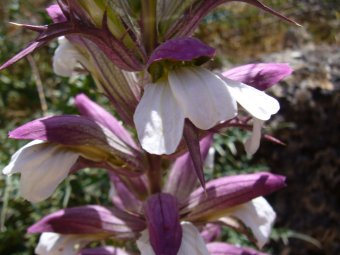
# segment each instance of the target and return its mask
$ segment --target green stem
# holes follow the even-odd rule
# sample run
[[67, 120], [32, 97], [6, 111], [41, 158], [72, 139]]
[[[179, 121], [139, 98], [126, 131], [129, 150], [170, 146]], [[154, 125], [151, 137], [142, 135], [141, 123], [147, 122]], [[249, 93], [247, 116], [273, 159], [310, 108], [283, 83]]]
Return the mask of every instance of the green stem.
[[155, 47], [157, 42], [157, 21], [156, 12], [157, 4], [157, 0], [142, 0], [142, 12], [141, 16], [142, 20], [142, 30], [143, 42], [146, 50], [148, 54], [151, 54]]

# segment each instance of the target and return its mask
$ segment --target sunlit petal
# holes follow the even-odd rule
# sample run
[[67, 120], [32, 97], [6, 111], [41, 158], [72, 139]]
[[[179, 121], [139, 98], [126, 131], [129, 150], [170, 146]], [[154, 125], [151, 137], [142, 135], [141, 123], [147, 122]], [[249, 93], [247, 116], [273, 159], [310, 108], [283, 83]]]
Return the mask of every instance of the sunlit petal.
[[134, 118], [139, 140], [143, 148], [150, 153], [155, 154], [170, 154], [175, 151], [181, 139], [184, 125], [184, 116], [176, 100], [173, 96], [170, 87], [166, 81], [154, 83], [146, 85], [143, 97], [142, 98], [137, 107]]
[[267, 201], [263, 197], [259, 197], [254, 199], [249, 202], [242, 205], [236, 210], [231, 214], [235, 217], [239, 219], [249, 228], [250, 228], [255, 238], [256, 238], [258, 247], [262, 248], [269, 238], [274, 220], [275, 222], [276, 215], [273, 209]]
[[254, 118], [253, 121], [253, 130], [251, 135], [247, 140], [245, 143], [245, 149], [249, 157], [256, 153], [257, 150], [259, 149], [261, 137], [261, 132], [264, 121]]
[[237, 81], [232, 80], [225, 78], [223, 78], [227, 85], [230, 92], [239, 104], [253, 116], [258, 119], [263, 120], [268, 120], [273, 114], [277, 113], [280, 108], [278, 101], [274, 98], [268, 95], [263, 92], [252, 87]]
[[186, 117], [190, 119], [195, 126], [204, 130], [211, 128], [220, 122], [233, 118], [236, 115], [237, 111], [236, 101], [231, 97], [230, 93], [226, 87], [224, 82], [221, 78], [209, 71], [201, 67], [186, 67], [180, 68], [174, 70], [169, 73], [169, 83], [176, 99], [179, 103]]
[[21, 172], [20, 191], [21, 195], [26, 199], [32, 202], [38, 202], [44, 200], [52, 194], [56, 188], [68, 175], [71, 168], [77, 160], [80, 154], [65, 149], [60, 146], [50, 143], [39, 141], [31, 142], [14, 154], [8, 166], [4, 168], [3, 173], [6, 174], [16, 173]]

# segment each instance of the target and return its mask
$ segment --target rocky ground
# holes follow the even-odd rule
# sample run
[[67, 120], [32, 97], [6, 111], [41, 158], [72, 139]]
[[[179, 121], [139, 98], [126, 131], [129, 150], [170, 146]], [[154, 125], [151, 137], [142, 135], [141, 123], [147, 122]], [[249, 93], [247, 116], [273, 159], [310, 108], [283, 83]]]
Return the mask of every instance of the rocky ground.
[[286, 143], [285, 147], [264, 143], [255, 159], [259, 161], [266, 161], [272, 171], [287, 176], [287, 188], [275, 194], [272, 201], [278, 215], [277, 227], [284, 227], [314, 238], [320, 242], [321, 248], [310, 242], [303, 241], [299, 235], [289, 239], [289, 244], [283, 247], [278, 247], [278, 254], [301, 255], [305, 254], [314, 255], [333, 255], [340, 254], [340, 155], [339, 137], [340, 121], [340, 47], [307, 45], [307, 46], [269, 55], [262, 57], [267, 62], [285, 62], [290, 63], [294, 70], [294, 74], [279, 86], [274, 87], [271, 91], [280, 101], [281, 111], [271, 124], [275, 127], [274, 135]]

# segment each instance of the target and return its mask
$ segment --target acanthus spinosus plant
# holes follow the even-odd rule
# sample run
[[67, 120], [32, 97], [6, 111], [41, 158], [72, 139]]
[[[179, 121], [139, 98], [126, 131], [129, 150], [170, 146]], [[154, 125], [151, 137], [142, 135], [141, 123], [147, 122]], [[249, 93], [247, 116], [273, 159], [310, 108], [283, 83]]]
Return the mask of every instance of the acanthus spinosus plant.
[[[291, 73], [290, 67], [286, 64], [262, 63], [245, 65], [220, 73], [216, 73], [204, 67], [204, 63], [214, 57], [215, 50], [191, 35], [202, 19], [217, 6], [230, 1], [214, 0], [92, 0], [60, 0], [46, 10], [54, 23], [44, 26], [19, 24], [23, 27], [38, 32], [37, 38], [15, 56], [0, 67], [4, 69], [57, 37], [60, 44], [53, 58], [53, 67], [56, 75], [69, 76], [82, 69], [91, 75], [100, 89], [110, 100], [120, 119], [116, 118], [83, 94], [77, 96], [74, 101], [80, 115], [50, 116], [34, 120], [10, 132], [9, 138], [31, 140], [15, 153], [10, 162], [3, 170], [4, 174], [21, 173], [21, 196], [32, 202], [39, 202], [49, 197], [66, 177], [85, 167], [104, 168], [110, 175], [112, 208], [95, 205], [90, 205], [64, 209], [46, 216], [28, 229], [29, 233], [42, 233], [36, 249], [36, 254], [138, 254], [148, 255], [237, 254], [264, 254], [258, 251], [219, 242], [222, 227], [230, 227], [244, 234], [261, 249], [268, 239], [276, 214], [263, 196], [275, 191], [285, 186], [285, 177], [265, 172], [223, 177], [205, 182], [203, 170], [214, 133], [222, 132], [231, 126], [253, 131], [245, 146], [246, 153], [253, 155], [260, 145], [262, 124], [280, 109], [277, 100], [263, 92]], [[256, 0], [239, 1], [245, 2], [293, 23], [295, 23]], [[118, 240], [119, 247], [107, 246], [92, 248], [86, 248], [91, 242]], [[251, 117], [245, 117], [238, 109], [239, 104]], [[124, 126], [136, 131], [131, 133]], [[248, 123], [252, 119], [253, 127]]]

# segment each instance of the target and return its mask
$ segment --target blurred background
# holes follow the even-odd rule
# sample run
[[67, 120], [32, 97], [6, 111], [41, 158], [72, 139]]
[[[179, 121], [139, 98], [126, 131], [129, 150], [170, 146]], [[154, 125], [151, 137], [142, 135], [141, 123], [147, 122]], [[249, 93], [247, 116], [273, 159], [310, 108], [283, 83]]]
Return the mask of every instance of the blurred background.
[[[230, 3], [219, 8], [205, 19], [195, 35], [217, 49], [217, 58], [210, 63], [211, 67], [223, 70], [238, 65], [256, 62], [288, 62], [294, 69], [293, 75], [271, 89], [269, 93], [278, 98], [282, 109], [267, 125], [265, 132], [272, 134], [287, 145], [281, 146], [264, 140], [259, 152], [249, 159], [242, 148], [248, 133], [232, 130], [215, 138], [215, 169], [206, 173], [208, 177], [269, 169], [273, 172], [287, 176], [288, 187], [268, 197], [278, 216], [271, 240], [264, 250], [273, 254], [288, 255], [340, 255], [340, 150], [339, 146], [340, 114], [340, 0], [263, 0], [261, 1], [300, 23], [303, 27], [296, 27], [248, 5], [240, 3]], [[93, 81], [89, 76], [66, 79], [54, 75], [51, 69], [51, 58], [57, 45], [55, 41], [31, 56], [0, 73], [0, 170], [8, 163], [10, 156], [25, 143], [7, 139], [7, 133], [17, 126], [35, 118], [49, 114], [76, 113], [72, 99], [76, 94], [83, 92], [112, 111], [106, 98], [97, 92]], [[32, 254], [38, 237], [26, 234], [26, 228], [46, 214], [65, 207], [91, 203], [110, 204], [108, 196], [109, 185], [104, 170], [86, 169], [67, 179], [58, 189], [51, 199], [38, 204], [30, 204], [18, 195], [19, 176], [6, 177], [0, 174], [0, 254]], [[44, 10], [53, 1], [1, 0], [0, 11], [0, 64], [8, 59], [34, 38], [35, 34], [7, 23], [13, 21], [20, 23], [41, 24], [51, 23]], [[230, 231], [225, 231], [223, 238], [231, 242], [252, 246], [244, 238]]]

